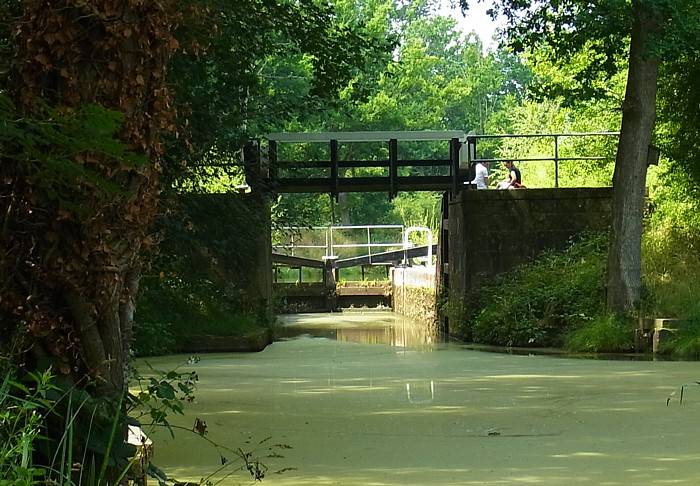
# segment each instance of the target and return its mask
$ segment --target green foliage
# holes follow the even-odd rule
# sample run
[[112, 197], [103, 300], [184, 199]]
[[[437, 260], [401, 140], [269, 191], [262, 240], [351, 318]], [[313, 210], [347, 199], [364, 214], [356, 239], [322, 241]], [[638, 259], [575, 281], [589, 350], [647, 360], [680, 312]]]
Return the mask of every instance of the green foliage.
[[191, 186], [204, 186], [212, 174], [195, 168], [197, 164], [235, 161], [246, 139], [281, 129], [284, 123], [308, 120], [319, 113], [321, 104], [332, 102], [344, 88], [362, 72], [370, 72], [373, 64], [388, 56], [391, 41], [366, 29], [361, 19], [340, 19], [335, 6], [326, 1], [306, 0], [288, 2], [245, 0], [232, 4], [225, 0], [196, 0], [190, 8], [197, 13], [183, 23], [177, 35], [180, 45], [185, 46], [171, 62], [170, 78], [175, 88], [175, 101], [187, 117], [186, 136], [171, 140], [172, 147], [167, 156], [166, 176]]
[[194, 335], [240, 336], [258, 328], [269, 324], [264, 316], [245, 310], [238, 289], [232, 285], [222, 287], [208, 280], [185, 277], [169, 276], [145, 279], [144, 288], [138, 300], [135, 321], [136, 330], [133, 348], [137, 356], [146, 356], [166, 354], [178, 351]]
[[[336, 4], [343, 19], [360, 19], [376, 35], [398, 38], [398, 44], [393, 53], [393, 59], [381, 57], [371, 76], [359, 76], [341, 94], [338, 106], [334, 106], [316, 120], [305, 123], [294, 122], [283, 127], [285, 131], [344, 130], [462, 130], [466, 132], [507, 131], [509, 119], [505, 116], [523, 96], [530, 79], [530, 70], [515, 56], [504, 51], [484, 54], [481, 42], [472, 35], [464, 35], [458, 31], [454, 20], [436, 14], [433, 2], [396, 3], [388, 0], [354, 1], [347, 0]], [[342, 194], [338, 205], [333, 205], [326, 197], [285, 195], [281, 203], [292, 215], [294, 207], [311, 216], [309, 224], [324, 225], [331, 223], [355, 224], [401, 223], [405, 225], [425, 225], [435, 229], [439, 223], [438, 206], [435, 195], [420, 193], [402, 193], [392, 201], [388, 201], [386, 194], [354, 194]], [[401, 142], [398, 155], [403, 158], [447, 158], [447, 144]], [[352, 160], [387, 159], [388, 153], [386, 145], [366, 143], [340, 147], [341, 159]], [[328, 160], [328, 155], [318, 145], [309, 147], [300, 144], [282, 157], [286, 160]], [[385, 175], [374, 169], [341, 170], [341, 177]], [[428, 174], [428, 167], [400, 168], [400, 175]], [[359, 99], [352, 98], [356, 91], [361, 89], [366, 95]], [[432, 171], [431, 175], [448, 174], [444, 168]]]
[[668, 339], [664, 339], [660, 344], [659, 353], [666, 354], [681, 359], [696, 360], [700, 360], [700, 304], [696, 303], [690, 311], [686, 322], [680, 325], [678, 330], [674, 331]]
[[94, 105], [85, 105], [73, 110], [61, 110], [44, 106], [41, 116], [33, 118], [20, 115], [9, 96], [0, 91], [0, 155], [7, 165], [4, 174], [10, 175], [9, 167], [14, 169], [13, 175], [21, 174], [44, 191], [49, 198], [55, 202], [78, 212], [84, 212], [94, 201], [90, 198], [96, 194], [102, 199], [113, 198], [126, 195], [126, 191], [108, 180], [93, 163], [96, 157], [105, 157], [111, 160], [115, 167], [139, 167], [146, 163], [145, 157], [129, 151], [124, 143], [117, 139], [117, 133], [122, 128], [123, 114]]
[[695, 181], [700, 181], [700, 94], [697, 88], [697, 81], [700, 74], [700, 39], [693, 48], [688, 49], [678, 57], [674, 63], [664, 64], [661, 69], [661, 76], [664, 81], [659, 84], [659, 118], [658, 143], [669, 156], [680, 164], [676, 169], [680, 174], [692, 175]]
[[475, 342], [509, 346], [561, 346], [568, 332], [602, 313], [604, 305], [604, 278], [606, 239], [601, 235], [591, 235], [572, 244], [566, 251], [548, 253], [529, 264], [523, 265], [484, 286], [478, 298], [481, 305], [472, 305], [467, 310], [471, 317], [457, 325], [461, 333]]
[[[195, 397], [194, 393], [199, 377], [195, 371], [183, 372], [178, 371], [180, 367], [168, 371], [158, 370], [146, 363], [148, 373], [143, 374], [138, 368], [132, 368], [132, 390], [128, 395], [128, 405], [132, 417], [140, 422], [144, 422], [146, 428], [151, 429], [155, 426], [164, 426], [174, 437], [174, 431], [168, 417], [173, 414], [183, 415], [185, 404], [193, 402]], [[194, 364], [200, 360], [195, 357], [188, 359], [188, 364]]]
[[687, 318], [696, 302], [700, 301], [700, 229], [700, 199], [697, 186], [688, 180], [687, 175], [662, 164], [658, 180], [650, 194], [650, 208], [643, 240], [643, 262], [644, 282], [647, 294], [643, 304], [645, 313], [654, 316]]
[[[161, 315], [160, 313], [149, 320], [145, 317], [141, 318], [142, 314], [149, 315], [148, 308], [149, 302], [152, 298], [146, 290], [138, 302], [139, 308], [135, 324], [134, 337], [131, 347], [133, 354], [138, 357], [163, 355], [175, 353], [178, 349], [177, 342], [172, 329], [172, 323], [168, 320], [168, 316]], [[160, 300], [157, 296], [154, 300]]]
[[566, 336], [564, 348], [573, 352], [591, 352], [596, 353], [632, 351], [634, 346], [634, 324], [633, 320], [612, 314], [596, 316], [592, 321], [586, 322]]
[[12, 373], [6, 374], [0, 387], [0, 485], [29, 485], [36, 484], [47, 472], [34, 464], [33, 457], [40, 436], [43, 419], [41, 411], [50, 407], [45, 395], [53, 387], [50, 383], [51, 377], [49, 373], [32, 375], [33, 383], [28, 386], [15, 381]]
[[[19, 369], [13, 368], [0, 387], [0, 404], [3, 410], [0, 415], [0, 485], [62, 484], [69, 485], [104, 486], [118, 483], [129, 476], [135, 449], [119, 439], [116, 430], [125, 430], [127, 419], [120, 399], [115, 402], [94, 397], [63, 378], [53, 376], [50, 370], [39, 373], [29, 372], [21, 379], [14, 378]], [[107, 475], [108, 466], [119, 475], [112, 477]]]

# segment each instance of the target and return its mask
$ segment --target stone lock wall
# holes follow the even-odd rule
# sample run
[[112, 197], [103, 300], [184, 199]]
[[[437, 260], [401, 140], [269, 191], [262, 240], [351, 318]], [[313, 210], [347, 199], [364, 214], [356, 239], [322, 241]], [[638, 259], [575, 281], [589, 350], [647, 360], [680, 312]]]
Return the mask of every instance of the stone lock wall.
[[434, 266], [427, 267], [423, 266], [415, 266], [413, 267], [394, 267], [391, 274], [392, 288], [392, 306], [394, 311], [414, 321], [424, 324], [428, 333], [432, 335], [437, 335], [438, 329], [435, 296], [435, 270]]
[[560, 249], [566, 247], [571, 238], [582, 232], [608, 230], [611, 219], [612, 188], [561, 188], [555, 189], [489, 190], [465, 190], [449, 203], [449, 253], [448, 267], [450, 292], [461, 296], [479, 288], [480, 282], [530, 260], [547, 249]]

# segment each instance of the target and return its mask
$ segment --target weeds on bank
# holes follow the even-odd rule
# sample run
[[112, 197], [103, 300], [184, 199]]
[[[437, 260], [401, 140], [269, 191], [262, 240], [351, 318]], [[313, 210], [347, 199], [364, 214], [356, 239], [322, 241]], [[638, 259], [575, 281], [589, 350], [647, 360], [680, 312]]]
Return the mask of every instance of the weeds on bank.
[[549, 252], [531, 263], [523, 265], [483, 286], [479, 294], [473, 302], [467, 302], [468, 310], [460, 312], [466, 315], [466, 320], [462, 321], [462, 332], [474, 342], [508, 346], [527, 346], [531, 347], [548, 346], [558, 347], [564, 344], [567, 333], [583, 326], [604, 313], [604, 269], [607, 243], [605, 235], [593, 234], [574, 242], [564, 252]]
[[564, 348], [573, 352], [585, 352], [598, 353], [632, 351], [634, 347], [634, 333], [635, 324], [633, 319], [613, 314], [606, 314], [594, 318], [580, 327], [570, 332], [565, 338]]
[[[287, 444], [273, 444], [269, 437], [253, 445], [249, 440], [242, 448], [232, 448], [209, 439], [207, 424], [197, 417], [191, 428], [175, 425], [170, 420], [173, 415], [184, 415], [184, 405], [194, 400], [194, 391], [198, 377], [195, 371], [180, 372], [176, 369], [165, 372], [150, 368], [148, 377], [134, 371], [134, 390], [116, 400], [98, 398], [52, 374], [50, 369], [41, 373], [27, 372], [22, 380], [16, 378], [19, 369], [9, 369], [0, 386], [0, 486], [27, 486], [39, 484], [53, 484], [65, 486], [105, 486], [121, 484], [145, 484], [146, 475], [153, 477], [162, 485], [183, 484], [214, 485], [239, 472], [247, 472], [252, 480], [260, 480], [268, 473], [267, 458], [281, 458]], [[128, 425], [139, 425], [148, 430], [163, 426], [174, 435], [175, 431], [194, 434], [210, 445], [220, 461], [220, 467], [197, 483], [182, 483], [170, 478], [150, 462], [150, 453], [145, 441], [140, 449], [125, 441]], [[275, 472], [280, 473], [292, 468], [286, 468]], [[190, 365], [199, 361], [190, 359]]]

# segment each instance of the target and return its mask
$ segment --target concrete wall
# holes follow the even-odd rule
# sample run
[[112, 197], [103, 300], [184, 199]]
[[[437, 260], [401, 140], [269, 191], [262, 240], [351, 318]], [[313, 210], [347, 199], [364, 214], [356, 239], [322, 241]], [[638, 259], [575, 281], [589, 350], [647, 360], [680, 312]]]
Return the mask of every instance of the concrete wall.
[[612, 188], [561, 188], [556, 189], [488, 190], [465, 190], [450, 202], [449, 213], [449, 256], [448, 265], [450, 292], [460, 296], [477, 289], [481, 281], [506, 271], [521, 263], [529, 261], [546, 249], [557, 249], [564, 248], [573, 235], [586, 231], [608, 229], [611, 219]]
[[406, 268], [398, 267], [392, 268], [391, 278], [392, 284], [392, 306], [394, 311], [415, 321], [423, 323], [431, 334], [437, 334], [437, 321], [435, 295], [435, 267], [415, 266]]

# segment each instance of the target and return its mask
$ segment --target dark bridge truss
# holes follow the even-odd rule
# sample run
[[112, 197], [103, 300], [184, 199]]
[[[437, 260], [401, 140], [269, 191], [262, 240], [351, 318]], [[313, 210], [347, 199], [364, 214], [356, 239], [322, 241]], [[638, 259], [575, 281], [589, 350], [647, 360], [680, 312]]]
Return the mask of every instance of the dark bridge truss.
[[[267, 152], [263, 150], [259, 141], [249, 144], [244, 151], [244, 165], [248, 182], [253, 187], [257, 186], [278, 193], [329, 193], [335, 197], [342, 192], [387, 192], [392, 199], [401, 191], [458, 191], [466, 178], [460, 172], [460, 152], [466, 139], [466, 135], [459, 131], [427, 132], [342, 132], [328, 133], [270, 134], [267, 138]], [[328, 143], [330, 160], [296, 161], [278, 160], [278, 143]], [[388, 160], [341, 160], [339, 156], [339, 143], [384, 142], [388, 148]], [[445, 142], [445, 159], [399, 159], [398, 146], [400, 141], [425, 142]], [[401, 167], [449, 167], [449, 175], [398, 175]], [[340, 177], [340, 169], [370, 167], [387, 169], [384, 176]], [[279, 175], [282, 169], [323, 169], [330, 173], [325, 177], [284, 177]]]

